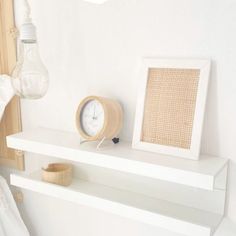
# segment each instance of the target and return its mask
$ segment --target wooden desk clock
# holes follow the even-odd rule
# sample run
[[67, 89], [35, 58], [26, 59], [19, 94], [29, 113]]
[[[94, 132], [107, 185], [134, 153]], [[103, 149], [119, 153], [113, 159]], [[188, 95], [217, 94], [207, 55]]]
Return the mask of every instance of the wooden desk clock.
[[89, 96], [82, 100], [78, 108], [76, 115], [76, 122], [77, 128], [81, 136], [86, 141], [100, 141], [98, 148], [103, 141], [108, 139], [112, 140], [115, 144], [119, 142], [118, 135], [122, 127], [123, 123], [123, 111], [121, 105], [117, 101], [110, 99], [102, 97], [94, 96]]

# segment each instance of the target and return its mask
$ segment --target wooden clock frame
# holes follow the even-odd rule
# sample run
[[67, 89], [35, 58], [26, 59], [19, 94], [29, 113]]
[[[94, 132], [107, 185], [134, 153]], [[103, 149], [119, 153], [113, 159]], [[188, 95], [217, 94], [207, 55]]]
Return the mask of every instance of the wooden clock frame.
[[[89, 96], [84, 99], [80, 103], [76, 113], [76, 125], [78, 130], [80, 134], [85, 140], [90, 141], [98, 141], [103, 139], [103, 138], [107, 139], [111, 139], [116, 137], [119, 133], [122, 127], [123, 123], [123, 111], [121, 106], [117, 101], [110, 99], [102, 97], [94, 96]], [[102, 106], [104, 110], [104, 121], [103, 128], [94, 136], [88, 136], [83, 130], [80, 119], [81, 113], [83, 109], [87, 102], [92, 101], [90, 100], [95, 100], [99, 102]]]

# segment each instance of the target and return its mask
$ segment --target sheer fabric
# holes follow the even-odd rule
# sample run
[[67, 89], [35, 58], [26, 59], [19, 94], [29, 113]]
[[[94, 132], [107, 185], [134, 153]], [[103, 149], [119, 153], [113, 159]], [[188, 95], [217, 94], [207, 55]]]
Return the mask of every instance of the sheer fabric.
[[6, 106], [14, 95], [14, 91], [12, 87], [10, 77], [6, 75], [0, 75], [0, 122], [2, 117], [4, 113], [4, 111]]
[[8, 185], [6, 181], [3, 177], [0, 176], [0, 235], [3, 236], [30, 236], [30, 235], [21, 217], [14, 200]]

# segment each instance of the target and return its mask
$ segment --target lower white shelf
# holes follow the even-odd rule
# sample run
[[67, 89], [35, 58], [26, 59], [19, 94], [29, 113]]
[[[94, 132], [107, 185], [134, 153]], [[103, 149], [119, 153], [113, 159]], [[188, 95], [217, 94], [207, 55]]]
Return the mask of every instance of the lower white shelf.
[[11, 177], [11, 184], [29, 190], [68, 201], [102, 210], [108, 212], [142, 222], [153, 225], [181, 234], [192, 236], [211, 236], [222, 220], [222, 215], [212, 213], [184, 206], [150, 197], [144, 195], [126, 191], [77, 179], [75, 179], [70, 187], [64, 187], [47, 183], [41, 181], [40, 174], [39, 172], [27, 176], [12, 174]]

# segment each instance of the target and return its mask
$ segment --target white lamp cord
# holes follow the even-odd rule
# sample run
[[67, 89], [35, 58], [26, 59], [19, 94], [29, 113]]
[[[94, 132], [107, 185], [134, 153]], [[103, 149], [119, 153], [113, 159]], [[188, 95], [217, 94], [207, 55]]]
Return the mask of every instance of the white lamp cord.
[[37, 41], [36, 32], [36, 28], [32, 22], [30, 15], [31, 13], [31, 9], [28, 1], [26, 0], [21, 0], [20, 11], [22, 18], [22, 23], [20, 27], [20, 39], [23, 41]]
[[31, 23], [32, 21], [30, 16], [31, 14], [31, 9], [28, 1], [26, 0], [21, 0], [22, 2], [22, 6], [20, 11], [22, 12], [23, 20], [23, 24], [26, 23]]

